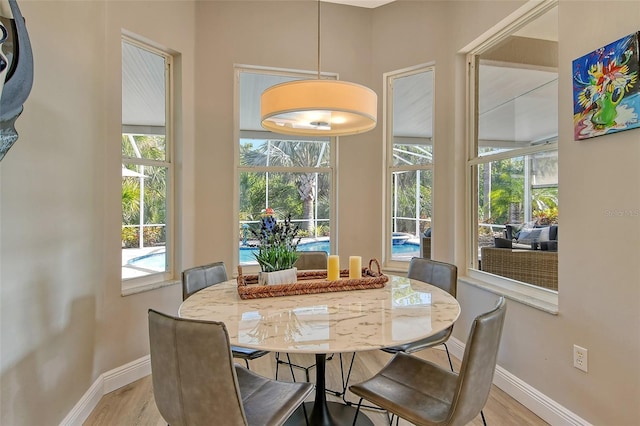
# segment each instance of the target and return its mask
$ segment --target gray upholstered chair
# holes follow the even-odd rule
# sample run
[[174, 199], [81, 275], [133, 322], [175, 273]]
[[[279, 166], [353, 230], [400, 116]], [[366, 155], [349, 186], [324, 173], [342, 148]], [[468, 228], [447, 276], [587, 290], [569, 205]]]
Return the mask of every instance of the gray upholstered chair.
[[[452, 425], [465, 425], [472, 421], [482, 410], [489, 396], [495, 369], [506, 309], [506, 301], [501, 298], [493, 310], [479, 316], [474, 320], [466, 345], [460, 373], [456, 374], [435, 364], [411, 355], [400, 352], [377, 374], [365, 382], [351, 386], [349, 390], [361, 397], [360, 402], [365, 399], [387, 410], [392, 416], [397, 416], [417, 425], [437, 426]], [[354, 424], [358, 415], [357, 411]]]
[[187, 320], [148, 310], [151, 364], [154, 398], [161, 415], [171, 426], [219, 424], [223, 421], [227, 425], [281, 425], [303, 402], [313, 389], [313, 384], [278, 382], [258, 375], [239, 365], [234, 365], [226, 326], [220, 322]]
[[[298, 251], [298, 258], [293, 266], [299, 270], [310, 270], [327, 269], [328, 254], [324, 251]], [[292, 368], [296, 368], [304, 371], [306, 380], [308, 383], [310, 380], [310, 375], [309, 370], [315, 367], [315, 363], [309, 366], [304, 366], [291, 362], [290, 355], [286, 353], [287, 361], [280, 359], [280, 354], [276, 352], [276, 365], [275, 378], [278, 379], [279, 365], [284, 364], [289, 366], [293, 380], [295, 381], [295, 375]], [[333, 390], [330, 392], [336, 394]]]
[[[182, 285], [183, 301], [195, 293], [207, 287], [227, 281], [227, 275], [226, 268], [223, 262], [217, 262], [202, 266], [194, 267], [183, 271], [182, 276]], [[249, 368], [249, 361], [266, 355], [267, 351], [253, 349], [235, 346], [231, 346], [234, 358], [244, 359], [247, 368]]]
[[[443, 290], [456, 297], [457, 291], [457, 267], [454, 265], [425, 258], [419, 257], [413, 257], [410, 262], [407, 274], [408, 278], [417, 280], [431, 284]], [[453, 365], [449, 351], [446, 342], [449, 338], [453, 329], [453, 325], [436, 334], [429, 337], [405, 344], [381, 349], [388, 353], [395, 354], [401, 352], [408, 353], [412, 353], [442, 344], [446, 351], [451, 371], [454, 371]], [[343, 380], [343, 398], [346, 403], [353, 403], [346, 399], [346, 388], [348, 384], [355, 356], [354, 354], [349, 367], [346, 380]], [[365, 406], [374, 410], [377, 407]]]
[[[455, 265], [423, 258], [414, 257], [411, 260], [408, 271], [407, 277], [431, 284], [440, 288], [455, 297], [457, 293], [457, 268]], [[430, 337], [413, 342], [397, 346], [382, 349], [383, 351], [394, 354], [399, 352], [412, 353], [428, 348], [442, 344], [445, 348], [450, 366], [452, 372], [454, 371], [451, 357], [446, 342], [450, 338], [454, 325]]]

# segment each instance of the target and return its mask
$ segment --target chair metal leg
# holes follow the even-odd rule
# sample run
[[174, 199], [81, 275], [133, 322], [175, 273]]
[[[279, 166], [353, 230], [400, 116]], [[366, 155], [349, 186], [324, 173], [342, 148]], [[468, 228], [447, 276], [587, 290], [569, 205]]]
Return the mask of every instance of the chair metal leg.
[[[294, 375], [293, 367], [293, 363], [292, 365], [290, 358], [290, 356], [287, 352], [287, 361], [289, 365], [290, 370], [292, 377], [293, 382], [296, 382], [295, 373]], [[307, 382], [309, 382], [309, 377], [307, 372]]]
[[[342, 357], [342, 354], [340, 354], [340, 361], [342, 384], [343, 386], [341, 394], [336, 393], [336, 396], [342, 396], [343, 401], [347, 406], [351, 406], [355, 405], [355, 403], [346, 399], [346, 394], [351, 373], [354, 362], [356, 355], [354, 351], [348, 370], [346, 379], [345, 380]], [[362, 397], [358, 405], [364, 408], [368, 409], [382, 411], [386, 411], [379, 407], [371, 405], [366, 404], [362, 404]]]
[[250, 368], [249, 364], [248, 359], [245, 358], [244, 360], [246, 365], [246, 368], [250, 370]]
[[346, 392], [352, 369], [356, 355], [356, 353], [354, 352], [350, 363], [346, 379], [345, 379], [343, 366], [342, 355], [341, 353], [340, 356], [341, 378], [342, 382], [342, 396], [344, 401], [349, 405], [350, 405], [345, 399]]
[[276, 380], [277, 378], [278, 368], [280, 364], [288, 364], [292, 372], [292, 376], [294, 377], [294, 383], [295, 381], [295, 376], [293, 376], [293, 369], [294, 367], [305, 371], [305, 377], [307, 382], [310, 382], [310, 377], [309, 370], [315, 367], [315, 364], [308, 367], [301, 366], [291, 362], [289, 354], [287, 354], [287, 361], [280, 360], [279, 353], [276, 353]]
[[451, 371], [454, 372], [454, 368], [452, 362], [452, 361], [448, 347], [446, 343], [443, 343], [443, 345], [445, 348], [447, 355], [450, 366]]
[[354, 414], [353, 426], [357, 425], [356, 424], [357, 419], [360, 409], [363, 398], [360, 398], [359, 402], [358, 402], [355, 415]]
[[481, 412], [480, 412], [483, 423], [484, 426], [488, 426], [487, 425], [483, 411], [481, 409]]
[[[292, 362], [288, 353], [287, 354], [287, 361], [279, 360], [279, 353], [276, 353], [276, 381], [278, 378], [279, 364], [288, 364], [294, 382], [296, 382], [295, 376], [293, 368], [297, 368], [305, 371], [305, 376], [306, 382], [310, 382], [310, 369], [315, 368], [316, 364], [311, 365], [308, 367], [301, 366]], [[333, 390], [327, 388], [325, 391], [330, 394], [339, 397], [343, 395], [344, 389], [342, 392]], [[325, 359], [328, 361], [333, 359], [334, 354], [332, 354]], [[343, 377], [343, 387], [345, 386], [344, 381], [344, 374]]]
[[388, 412], [387, 411], [387, 415], [389, 422], [389, 426], [393, 426], [393, 421], [395, 417], [396, 423], [395, 421], [396, 426], [400, 425], [399, 424], [399, 419], [400, 417], [392, 413], [390, 417]]
[[305, 425], [308, 426], [309, 426], [309, 421], [306, 408], [304, 402], [301, 405], [302, 407], [305, 420]]

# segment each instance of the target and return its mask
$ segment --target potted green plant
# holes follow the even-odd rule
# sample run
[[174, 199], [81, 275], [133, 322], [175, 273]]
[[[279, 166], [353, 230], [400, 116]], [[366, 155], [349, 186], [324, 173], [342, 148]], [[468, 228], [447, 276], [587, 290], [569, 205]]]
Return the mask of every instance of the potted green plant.
[[259, 276], [259, 285], [293, 283], [297, 281], [297, 269], [293, 267], [298, 257], [296, 250], [300, 239], [298, 235], [299, 227], [291, 222], [291, 214], [287, 215], [282, 223], [278, 221], [272, 209], [268, 208], [261, 218], [259, 231], [252, 230], [253, 237], [258, 241], [258, 251], [254, 255], [261, 268]]

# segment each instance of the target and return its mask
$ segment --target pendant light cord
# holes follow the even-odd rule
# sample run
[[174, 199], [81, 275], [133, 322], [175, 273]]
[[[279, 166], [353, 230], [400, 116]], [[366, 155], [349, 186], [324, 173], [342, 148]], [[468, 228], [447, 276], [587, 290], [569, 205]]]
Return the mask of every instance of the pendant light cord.
[[320, 0], [318, 0], [317, 7], [317, 34], [318, 54], [317, 58], [318, 68], [318, 75], [317, 79], [320, 80], [320, 46], [321, 48], [320, 41]]

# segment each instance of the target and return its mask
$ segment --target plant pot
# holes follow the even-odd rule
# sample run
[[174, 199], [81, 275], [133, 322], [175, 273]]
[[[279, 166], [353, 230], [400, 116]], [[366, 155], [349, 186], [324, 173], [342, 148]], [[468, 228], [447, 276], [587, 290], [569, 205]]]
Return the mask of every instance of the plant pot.
[[258, 279], [258, 285], [264, 285], [288, 284], [297, 282], [297, 268], [294, 267], [289, 269], [271, 272], [259, 272]]

